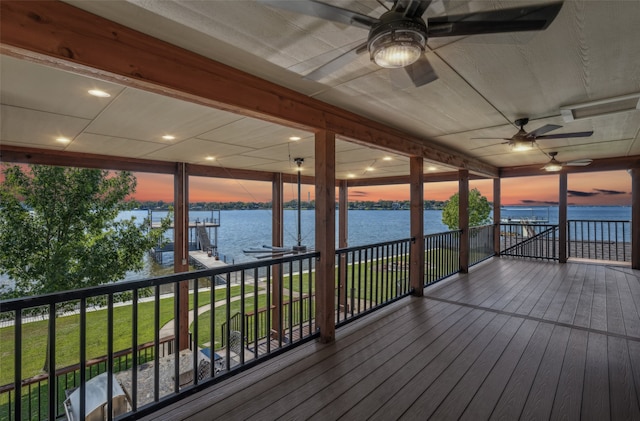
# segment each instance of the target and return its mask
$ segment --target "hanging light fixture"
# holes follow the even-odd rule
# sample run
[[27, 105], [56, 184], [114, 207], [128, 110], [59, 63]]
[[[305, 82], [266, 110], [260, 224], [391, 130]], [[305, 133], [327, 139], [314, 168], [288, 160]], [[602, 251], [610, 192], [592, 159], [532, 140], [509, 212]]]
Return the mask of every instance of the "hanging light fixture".
[[292, 248], [294, 252], [306, 252], [307, 248], [301, 244], [302, 240], [301, 233], [301, 175], [302, 169], [301, 167], [304, 161], [304, 158], [294, 158], [294, 162], [296, 163], [297, 167], [297, 244]]
[[517, 139], [513, 139], [508, 143], [511, 147], [512, 151], [520, 152], [533, 150], [535, 145], [533, 140]]
[[556, 158], [557, 152], [549, 152], [548, 155], [551, 158], [549, 162], [542, 167], [543, 170], [550, 172], [557, 172], [561, 170], [562, 170], [563, 166], [560, 162], [556, 160]]
[[427, 28], [423, 20], [419, 18], [407, 20], [402, 13], [394, 11], [390, 11], [381, 16], [379, 23], [371, 29], [368, 45], [371, 60], [383, 68], [399, 68], [408, 66], [417, 61], [425, 50]]

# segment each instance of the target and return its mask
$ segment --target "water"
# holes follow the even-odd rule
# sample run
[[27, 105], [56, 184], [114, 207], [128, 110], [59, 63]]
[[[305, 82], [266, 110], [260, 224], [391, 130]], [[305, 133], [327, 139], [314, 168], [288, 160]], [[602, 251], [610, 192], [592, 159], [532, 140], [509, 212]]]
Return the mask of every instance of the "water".
[[[244, 254], [243, 250], [271, 244], [271, 224], [272, 212], [268, 210], [226, 210], [220, 212], [220, 227], [218, 231], [218, 252], [229, 260], [237, 263], [255, 261], [254, 257]], [[350, 210], [348, 214], [349, 246], [356, 246], [410, 238], [410, 210]], [[629, 221], [631, 217], [631, 207], [624, 207], [581, 206], [568, 208], [568, 219], [603, 220], [622, 220]], [[553, 207], [504, 207], [501, 211], [501, 216], [516, 218], [533, 216], [547, 220], [552, 224], [558, 224], [558, 206]], [[284, 210], [284, 245], [289, 247], [297, 244], [297, 210]], [[424, 231], [426, 235], [450, 230], [442, 222], [442, 210], [424, 210]], [[314, 210], [301, 210], [301, 236], [303, 245], [313, 246], [315, 241], [314, 230]], [[190, 220], [210, 218], [212, 213], [205, 211], [191, 211]], [[153, 212], [154, 219], [158, 219], [167, 213]], [[338, 237], [338, 221], [336, 221], [336, 242]]]
[[[268, 210], [226, 210], [220, 212], [220, 226], [218, 230], [218, 251], [226, 261], [238, 263], [255, 261], [254, 256], [243, 254], [244, 249], [260, 247], [271, 243], [271, 224], [272, 212]], [[350, 210], [348, 214], [349, 222], [349, 246], [355, 246], [410, 238], [410, 212], [406, 210]], [[629, 221], [631, 217], [631, 207], [581, 206], [570, 206], [567, 211], [568, 219], [589, 220], [620, 220]], [[550, 224], [558, 224], [558, 206], [553, 207], [504, 207], [501, 211], [502, 218], [535, 217], [548, 220]], [[302, 210], [301, 215], [301, 244], [312, 247], [315, 241], [314, 232], [314, 210]], [[297, 210], [284, 210], [284, 238], [285, 246], [289, 247], [297, 244]], [[448, 231], [447, 227], [442, 223], [442, 210], [426, 210], [424, 214], [424, 230], [426, 234]], [[142, 271], [128, 273], [127, 279], [137, 279], [167, 273], [170, 269], [156, 264], [150, 259], [146, 259]], [[190, 220], [202, 220], [211, 218], [211, 211], [190, 211]], [[121, 214], [124, 219], [135, 215], [140, 222], [148, 215], [147, 211], [128, 211]], [[166, 216], [166, 212], [153, 212], [153, 219], [158, 220], [162, 217]], [[0, 285], [10, 286], [11, 281], [4, 277], [0, 277]], [[165, 263], [171, 263], [172, 255], [168, 253]], [[336, 240], [338, 227], [336, 220]]]

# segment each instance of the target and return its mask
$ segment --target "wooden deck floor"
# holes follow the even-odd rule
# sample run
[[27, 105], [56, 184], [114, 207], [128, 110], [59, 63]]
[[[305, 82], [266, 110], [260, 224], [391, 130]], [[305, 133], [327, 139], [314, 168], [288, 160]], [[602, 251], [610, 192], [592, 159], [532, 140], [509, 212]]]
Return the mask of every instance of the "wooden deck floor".
[[495, 258], [471, 269], [471, 274], [457, 276], [426, 289], [424, 298], [407, 298], [338, 330], [336, 342], [328, 345], [308, 343], [154, 414], [149, 419], [237, 420], [242, 419], [266, 420], [279, 419], [358, 420], [539, 419], [640, 420], [640, 272], [628, 268], [572, 263], [562, 264]]

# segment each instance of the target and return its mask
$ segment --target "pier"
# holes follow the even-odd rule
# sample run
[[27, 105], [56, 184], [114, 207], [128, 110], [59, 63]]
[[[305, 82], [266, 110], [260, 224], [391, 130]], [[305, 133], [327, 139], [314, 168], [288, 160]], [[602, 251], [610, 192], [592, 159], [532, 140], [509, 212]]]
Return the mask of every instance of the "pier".
[[[217, 244], [218, 240], [217, 230], [220, 226], [220, 210], [211, 210], [211, 218], [197, 219], [188, 223], [188, 239], [189, 257], [190, 263], [199, 268], [203, 269], [217, 267], [225, 264], [225, 262], [220, 260]], [[150, 250], [150, 253], [157, 263], [164, 264], [163, 259], [163, 253], [174, 252], [174, 243], [171, 241], [159, 245]], [[151, 228], [161, 228], [161, 220], [158, 218], [154, 220], [153, 212], [149, 210], [149, 219]], [[174, 229], [174, 224], [171, 222], [170, 229]]]

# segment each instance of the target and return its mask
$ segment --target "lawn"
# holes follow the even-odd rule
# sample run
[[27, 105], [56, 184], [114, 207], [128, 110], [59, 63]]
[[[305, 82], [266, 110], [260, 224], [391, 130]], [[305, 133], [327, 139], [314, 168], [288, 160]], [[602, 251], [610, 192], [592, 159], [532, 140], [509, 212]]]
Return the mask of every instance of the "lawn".
[[[45, 362], [48, 320], [22, 324], [22, 378], [28, 378], [41, 373]], [[79, 360], [79, 315], [71, 315], [56, 318], [56, 367], [60, 368], [77, 364]], [[87, 359], [99, 357], [107, 354], [107, 310], [87, 311], [86, 326], [86, 355]], [[114, 331], [114, 339], [113, 348], [114, 352], [132, 347], [132, 305], [116, 306], [113, 311]], [[0, 328], [0, 386], [13, 381], [14, 353], [14, 327]], [[138, 306], [138, 344], [149, 342], [154, 340], [154, 302], [140, 302]], [[173, 297], [161, 299], [159, 319], [161, 326], [173, 318], [174, 312]], [[210, 291], [201, 291], [198, 295], [198, 305], [202, 306], [210, 303], [211, 297]], [[216, 289], [215, 301], [226, 299], [226, 289]], [[232, 286], [230, 295], [235, 296], [240, 295], [240, 286]], [[189, 308], [193, 309], [193, 293], [189, 299]], [[245, 292], [251, 292], [253, 287], [245, 286]]]

